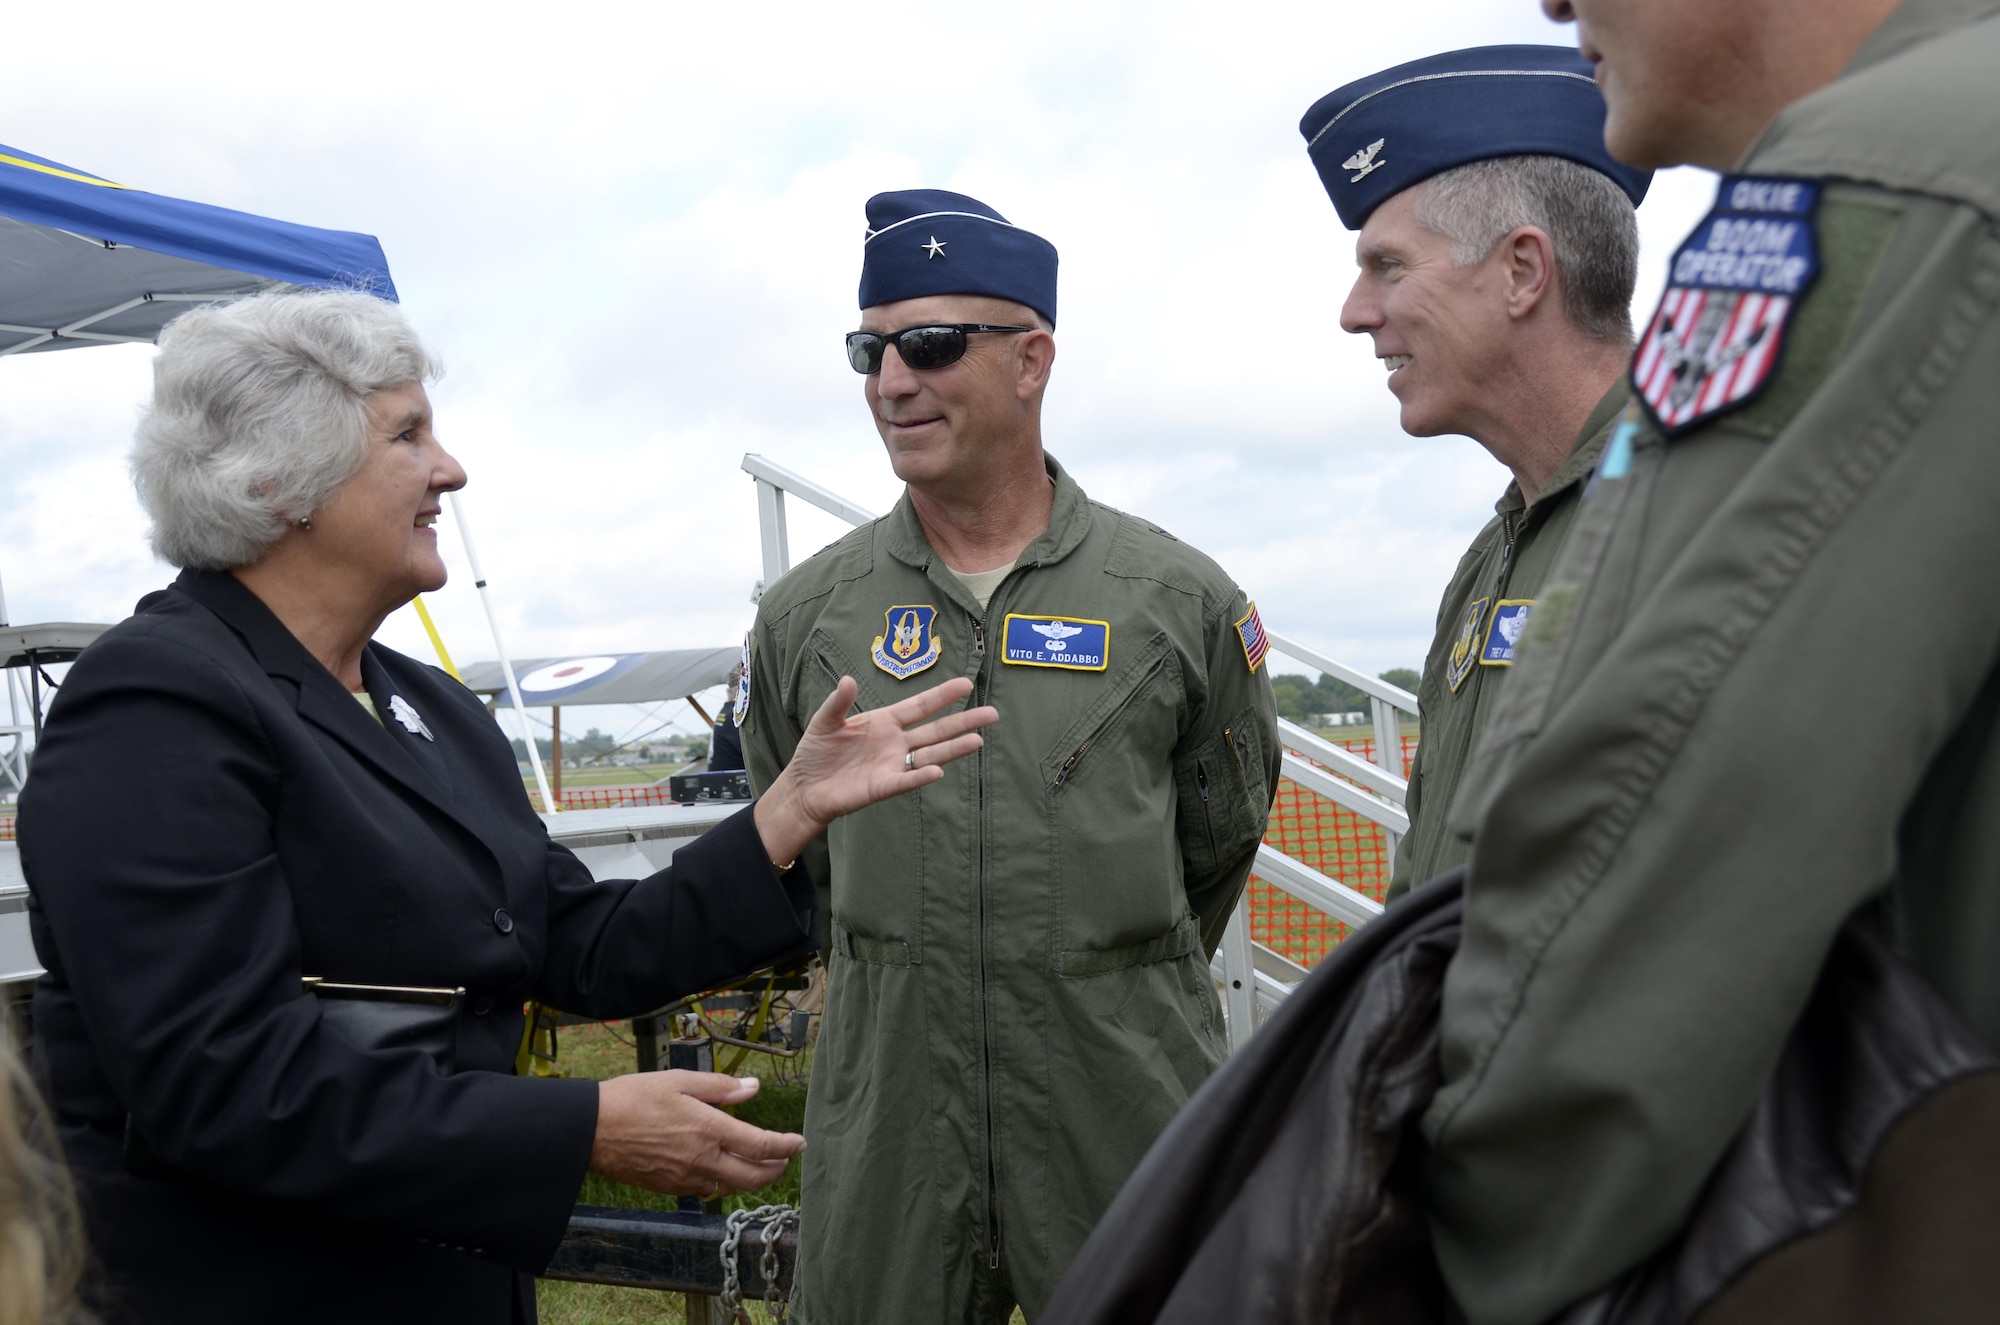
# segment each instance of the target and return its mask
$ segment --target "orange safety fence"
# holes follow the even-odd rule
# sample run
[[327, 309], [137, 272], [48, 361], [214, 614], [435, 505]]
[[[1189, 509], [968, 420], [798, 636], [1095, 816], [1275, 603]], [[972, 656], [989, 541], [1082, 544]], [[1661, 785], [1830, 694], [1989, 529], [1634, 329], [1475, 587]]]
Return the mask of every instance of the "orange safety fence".
[[[662, 782], [619, 786], [596, 786], [563, 790], [559, 797], [564, 810], [612, 808], [631, 806], [662, 806], [675, 804], [668, 785]], [[540, 793], [531, 789], [529, 795], [531, 802], [539, 812], [544, 806]]]
[[[1383, 900], [1393, 864], [1387, 852], [1387, 835], [1380, 825], [1289, 780], [1281, 780], [1265, 842], [1274, 848], [1377, 901]], [[1252, 940], [1303, 966], [1312, 967], [1346, 936], [1350, 927], [1253, 875], [1249, 887]], [[1333, 741], [1372, 763], [1376, 744], [1371, 735]], [[1401, 735], [1403, 775], [1407, 778], [1419, 737], [1414, 732]]]
[[0, 841], [15, 840], [15, 816], [11, 815], [0, 816]]

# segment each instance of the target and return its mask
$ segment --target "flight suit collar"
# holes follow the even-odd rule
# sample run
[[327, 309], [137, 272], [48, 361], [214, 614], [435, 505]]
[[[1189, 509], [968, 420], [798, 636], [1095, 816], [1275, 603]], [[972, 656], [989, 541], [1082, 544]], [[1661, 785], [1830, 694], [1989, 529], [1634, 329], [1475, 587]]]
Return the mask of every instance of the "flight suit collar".
[[[1630, 399], [1630, 381], [1622, 375], [1605, 393], [1584, 423], [1568, 457], [1533, 503], [1532, 508], [1544, 508], [1570, 488], [1587, 478], [1596, 465], [1615, 421]], [[1518, 514], [1532, 507], [1525, 499], [1517, 481], [1511, 481], [1494, 509], [1501, 516]]]
[[[1016, 564], [1046, 566], [1063, 560], [1080, 545], [1091, 528], [1092, 516], [1087, 496], [1054, 457], [1044, 452], [1044, 464], [1056, 487], [1048, 528], [1024, 550]], [[892, 557], [922, 571], [940, 560], [927, 541], [907, 490], [883, 523], [883, 547]]]

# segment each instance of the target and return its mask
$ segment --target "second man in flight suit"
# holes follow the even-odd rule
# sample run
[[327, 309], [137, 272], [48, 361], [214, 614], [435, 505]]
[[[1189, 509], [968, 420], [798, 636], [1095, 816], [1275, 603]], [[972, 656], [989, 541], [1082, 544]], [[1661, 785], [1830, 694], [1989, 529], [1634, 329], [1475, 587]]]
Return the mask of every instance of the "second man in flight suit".
[[1383, 71], [1323, 96], [1300, 122], [1311, 156], [1344, 224], [1357, 231], [1360, 273], [1341, 315], [1346, 331], [1370, 334], [1401, 405], [1401, 424], [1411, 436], [1470, 435], [1514, 474], [1491, 519], [1461, 560], [1444, 595], [1419, 690], [1422, 737], [1405, 802], [1411, 823], [1394, 860], [1391, 898], [1465, 861], [1468, 847], [1446, 829], [1446, 817], [1497, 686], [1578, 510], [1580, 493], [1626, 400], [1638, 239], [1634, 208], [1646, 192], [1651, 173], [1616, 163], [1603, 147], [1604, 102], [1574, 49], [1509, 45], [1445, 53]]

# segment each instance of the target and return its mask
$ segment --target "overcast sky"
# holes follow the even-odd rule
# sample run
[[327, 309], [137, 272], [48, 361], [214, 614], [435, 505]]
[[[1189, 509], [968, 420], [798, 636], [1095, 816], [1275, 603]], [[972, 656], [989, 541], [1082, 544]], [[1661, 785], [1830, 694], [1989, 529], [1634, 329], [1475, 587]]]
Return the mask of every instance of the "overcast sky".
[[[756, 451], [880, 512], [898, 495], [838, 337], [853, 325], [865, 197], [886, 188], [945, 187], [980, 197], [1061, 250], [1060, 349], [1044, 419], [1046, 443], [1095, 498], [1143, 514], [1216, 557], [1260, 603], [1266, 623], [1368, 671], [1421, 664], [1445, 579], [1507, 478], [1470, 440], [1405, 438], [1369, 343], [1337, 328], [1354, 252], [1307, 160], [1295, 125], [1310, 102], [1349, 79], [1441, 49], [1500, 42], [1573, 43], [1528, 0], [1405, 0], [1400, 5], [1124, 3], [891, 6], [348, 3], [329, 9], [192, 2], [15, 7], [0, 55], [0, 141], [138, 188], [380, 237], [409, 315], [448, 364], [434, 391], [441, 434], [472, 474], [464, 500], [513, 653], [534, 656], [712, 645], [741, 640], [759, 565], [754, 488], [738, 463]], [[152, 350], [134, 346], [0, 359], [0, 564], [11, 620], [114, 620], [172, 573], [151, 558], [124, 464]], [[1665, 256], [1706, 207], [1713, 177], [1680, 170], [1660, 177], [1642, 210], [1641, 314], [1658, 296]], [[493, 656], [456, 530], [443, 530], [453, 582], [429, 601], [460, 659]], [[793, 551], [801, 557], [845, 528], [794, 503]], [[390, 645], [429, 655], [407, 609], [383, 627]]]

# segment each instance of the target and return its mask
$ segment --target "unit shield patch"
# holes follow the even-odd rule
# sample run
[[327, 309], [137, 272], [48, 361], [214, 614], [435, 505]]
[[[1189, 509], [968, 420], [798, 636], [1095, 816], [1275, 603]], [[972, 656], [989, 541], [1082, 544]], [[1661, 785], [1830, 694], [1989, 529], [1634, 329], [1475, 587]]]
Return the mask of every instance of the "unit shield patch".
[[1723, 178], [1714, 208], [1674, 255], [1664, 296], [1636, 351], [1632, 375], [1635, 391], [1656, 424], [1671, 438], [1752, 401], [1775, 377], [1790, 317], [1820, 269], [1814, 220], [1821, 185], [1813, 180], [1732, 176]]
[[1492, 599], [1483, 597], [1469, 604], [1447, 661], [1446, 679], [1451, 692], [1458, 691], [1480, 656], [1480, 630], [1485, 618], [1485, 612]]
[[872, 657], [877, 667], [899, 680], [908, 678], [934, 665], [942, 654], [935, 630], [936, 607], [928, 605], [897, 605], [885, 611], [885, 635], [874, 639]]
[[1515, 659], [1516, 648], [1534, 605], [1533, 600], [1502, 600], [1495, 604], [1491, 622], [1477, 662], [1483, 666], [1511, 666]]
[[1003, 642], [1003, 663], [1014, 665], [1050, 667], [1072, 670], [1103, 671], [1108, 667], [1109, 622], [1053, 615], [1008, 614], [1004, 619]]

